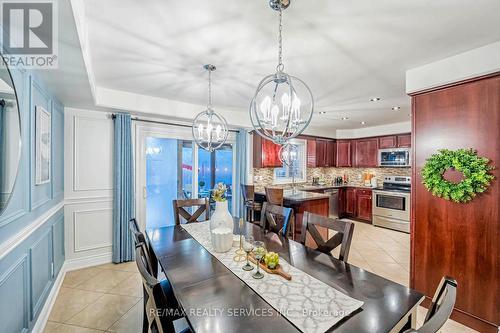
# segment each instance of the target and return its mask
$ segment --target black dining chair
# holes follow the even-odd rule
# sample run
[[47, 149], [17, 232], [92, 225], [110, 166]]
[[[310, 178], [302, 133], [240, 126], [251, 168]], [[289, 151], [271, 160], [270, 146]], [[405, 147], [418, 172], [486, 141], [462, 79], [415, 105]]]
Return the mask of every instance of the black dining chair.
[[456, 299], [457, 286], [457, 282], [452, 278], [445, 276], [441, 280], [435, 293], [423, 324], [419, 329], [413, 329], [407, 330], [403, 333], [435, 333], [439, 331], [450, 317], [453, 310]]
[[141, 232], [138, 226], [137, 220], [133, 217], [129, 222], [129, 227], [132, 233], [136, 247], [140, 243], [144, 243], [146, 247], [147, 253], [150, 260], [150, 274], [158, 278], [158, 261], [156, 256], [150, 244], [149, 238], [145, 234]]
[[136, 260], [137, 266], [142, 278], [144, 288], [149, 298], [145, 304], [146, 316], [143, 320], [147, 322], [147, 328], [153, 333], [185, 333], [192, 332], [186, 319], [182, 314], [182, 311], [174, 294], [168, 278], [160, 282], [147, 271], [147, 263], [148, 259], [145, 250], [145, 244], [141, 243], [136, 248]]
[[275, 233], [284, 237], [288, 237], [290, 232], [290, 221], [292, 217], [293, 212], [291, 208], [274, 205], [264, 202], [262, 208], [261, 216], [260, 225], [265, 231], [270, 231]]
[[[176, 225], [180, 225], [181, 221], [181, 217], [188, 223], [198, 222], [200, 217], [204, 213], [204, 219], [205, 221], [210, 219], [210, 207], [208, 198], [202, 198], [198, 199], [188, 199], [182, 200], [178, 199], [173, 201], [173, 207], [175, 223]], [[197, 207], [197, 210], [193, 213], [188, 212], [185, 208], [194, 208]]]
[[255, 185], [249, 185], [241, 184], [241, 187], [244, 204], [246, 211], [246, 221], [251, 223], [255, 222], [255, 212], [261, 212], [262, 208], [262, 203], [255, 201]]
[[[312, 239], [316, 244], [317, 250], [323, 253], [331, 255], [332, 251], [340, 245], [340, 249], [339, 260], [347, 262], [354, 229], [354, 223], [347, 221], [343, 221], [315, 214], [308, 212], [304, 212], [302, 222], [302, 226], [300, 238], [300, 243], [306, 245], [307, 234], [308, 232]], [[330, 238], [325, 240], [316, 227], [316, 226], [335, 231], [336, 233]]]

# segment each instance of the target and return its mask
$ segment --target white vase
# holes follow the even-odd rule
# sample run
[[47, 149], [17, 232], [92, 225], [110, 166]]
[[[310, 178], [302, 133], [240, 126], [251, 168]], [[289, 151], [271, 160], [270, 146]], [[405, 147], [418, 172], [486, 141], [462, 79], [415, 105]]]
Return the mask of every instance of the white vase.
[[225, 252], [229, 251], [232, 247], [233, 239], [233, 232], [234, 226], [233, 219], [228, 210], [228, 204], [227, 200], [222, 202], [216, 202], [216, 207], [214, 212], [210, 219], [210, 228], [212, 245], [215, 252]]

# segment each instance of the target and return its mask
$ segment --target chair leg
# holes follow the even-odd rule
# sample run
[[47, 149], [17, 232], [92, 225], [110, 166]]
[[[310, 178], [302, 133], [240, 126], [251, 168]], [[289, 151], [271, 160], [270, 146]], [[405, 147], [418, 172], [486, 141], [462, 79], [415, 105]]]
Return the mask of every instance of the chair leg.
[[148, 315], [146, 309], [147, 308], [146, 305], [148, 300], [147, 293], [144, 289], [144, 286], [143, 288], [143, 304], [144, 302], [143, 309], [143, 325], [142, 329], [143, 333], [148, 333], [149, 331], [149, 324]]

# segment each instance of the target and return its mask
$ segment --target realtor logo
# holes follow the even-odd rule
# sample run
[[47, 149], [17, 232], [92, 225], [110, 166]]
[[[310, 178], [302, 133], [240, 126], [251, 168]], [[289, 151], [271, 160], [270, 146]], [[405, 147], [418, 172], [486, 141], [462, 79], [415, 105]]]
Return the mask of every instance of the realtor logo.
[[2, 1], [2, 12], [1, 16], [2, 20], [2, 43], [4, 52], [3, 57], [9, 66], [22, 66], [26, 68], [48, 69], [57, 68], [57, 16], [56, 3], [47, 0], [41, 1], [33, 0], [29, 2], [28, 1]]

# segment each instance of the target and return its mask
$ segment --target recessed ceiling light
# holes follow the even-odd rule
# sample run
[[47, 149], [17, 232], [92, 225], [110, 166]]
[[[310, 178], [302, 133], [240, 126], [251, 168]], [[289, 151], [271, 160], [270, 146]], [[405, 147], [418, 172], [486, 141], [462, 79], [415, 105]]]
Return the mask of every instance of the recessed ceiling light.
[[319, 114], [322, 115], [327, 113], [324, 111], [320, 111]]
[[392, 111], [393, 110], [395, 111], [400, 110], [401, 107], [399, 106], [396, 106], [392, 107]]
[[374, 102], [377, 101], [378, 101], [382, 98], [378, 97], [374, 97], [370, 99], [370, 101]]
[[347, 120], [350, 118], [346, 117], [342, 117], [341, 120]]
[[361, 124], [364, 125], [367, 123], [365, 121], [361, 121]]

